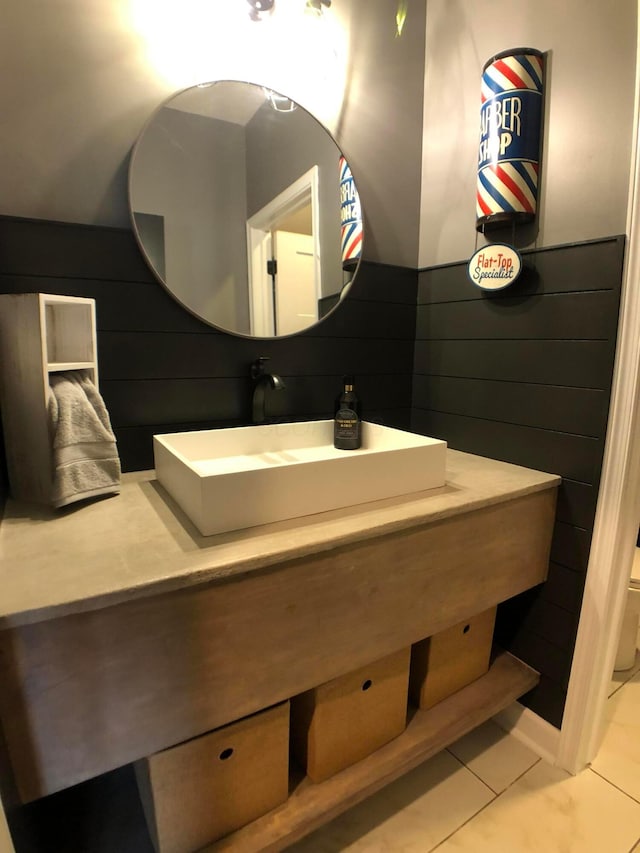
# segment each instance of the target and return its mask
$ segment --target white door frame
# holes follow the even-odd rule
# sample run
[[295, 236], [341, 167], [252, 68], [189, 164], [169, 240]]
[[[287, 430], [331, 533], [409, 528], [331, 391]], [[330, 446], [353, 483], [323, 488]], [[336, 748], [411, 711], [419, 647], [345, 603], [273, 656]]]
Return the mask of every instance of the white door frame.
[[319, 167], [315, 165], [247, 220], [248, 275], [250, 315], [250, 328], [253, 335], [264, 336], [273, 335], [273, 317], [270, 276], [266, 273], [266, 260], [270, 259], [270, 237], [268, 247], [265, 235], [276, 229], [276, 222], [311, 202], [314, 263], [314, 279], [316, 302], [321, 298], [321, 234], [319, 192]]
[[640, 111], [640, 38], [637, 43], [634, 130], [627, 225], [627, 249], [625, 256], [618, 339], [610, 411], [601, 481], [580, 620], [556, 762], [560, 766], [574, 774], [595, 758], [602, 739], [605, 707], [627, 595], [632, 560], [640, 519], [640, 152], [638, 126]]
[[269, 337], [274, 334], [275, 318], [271, 280], [267, 273], [267, 265], [273, 256], [271, 231], [266, 232], [255, 228], [250, 228], [247, 222], [248, 271], [250, 334], [259, 337]]

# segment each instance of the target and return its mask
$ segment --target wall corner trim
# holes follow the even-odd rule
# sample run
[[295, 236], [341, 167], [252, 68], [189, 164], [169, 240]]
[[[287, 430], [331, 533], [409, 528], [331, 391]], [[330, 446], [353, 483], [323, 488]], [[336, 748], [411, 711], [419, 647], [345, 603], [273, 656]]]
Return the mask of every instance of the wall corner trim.
[[498, 726], [535, 752], [542, 758], [551, 764], [556, 765], [560, 736], [560, 730], [529, 709], [525, 707], [518, 702], [514, 702], [494, 717], [494, 721]]
[[[640, 174], [640, 65], [637, 61], [634, 121], [634, 132], [627, 218], [628, 243], [624, 267], [619, 332], [603, 468], [584, 594], [558, 754], [558, 764], [573, 774], [588, 765], [597, 755], [606, 726], [605, 708], [627, 594], [633, 551], [636, 543], [640, 505], [640, 356]], [[640, 35], [636, 43], [636, 55], [640, 60]]]

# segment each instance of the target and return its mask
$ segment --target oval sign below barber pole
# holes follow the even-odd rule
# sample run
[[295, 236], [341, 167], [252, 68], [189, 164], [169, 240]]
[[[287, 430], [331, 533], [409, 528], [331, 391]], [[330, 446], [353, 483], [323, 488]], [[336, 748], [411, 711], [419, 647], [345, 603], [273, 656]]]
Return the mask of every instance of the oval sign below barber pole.
[[505, 244], [495, 243], [482, 247], [476, 251], [468, 263], [467, 272], [472, 283], [484, 290], [493, 291], [502, 289], [513, 283], [518, 277], [522, 268], [521, 256], [514, 248]]

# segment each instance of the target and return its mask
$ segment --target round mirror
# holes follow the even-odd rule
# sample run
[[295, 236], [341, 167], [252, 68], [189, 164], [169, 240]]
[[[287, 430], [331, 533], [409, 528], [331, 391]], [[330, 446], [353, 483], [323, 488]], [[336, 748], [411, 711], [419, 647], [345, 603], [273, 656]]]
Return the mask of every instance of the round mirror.
[[359, 198], [348, 163], [329, 132], [310, 113], [285, 96], [249, 82], [219, 81], [186, 89], [166, 101], [151, 118], [134, 147], [129, 174], [129, 202], [135, 235], [146, 259], [159, 280], [182, 306], [212, 326], [238, 335], [264, 338], [290, 335], [314, 325], [336, 307], [356, 272], [362, 249], [362, 220]]

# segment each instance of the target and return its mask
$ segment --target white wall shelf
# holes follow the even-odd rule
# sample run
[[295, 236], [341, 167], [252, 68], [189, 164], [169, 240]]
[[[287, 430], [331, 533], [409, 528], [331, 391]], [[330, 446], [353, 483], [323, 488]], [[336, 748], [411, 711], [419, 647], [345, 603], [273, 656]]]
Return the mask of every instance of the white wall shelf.
[[49, 373], [59, 372], [73, 370], [80, 370], [87, 369], [94, 370], [95, 366], [93, 362], [87, 361], [78, 361], [74, 362], [48, 362], [47, 369]]
[[51, 501], [52, 475], [52, 455], [47, 403], [50, 390], [49, 375], [57, 371], [85, 370], [94, 384], [98, 386], [95, 310], [95, 299], [38, 293], [24, 294], [9, 294], [0, 296], [0, 402], [11, 493], [13, 498], [47, 504]]

